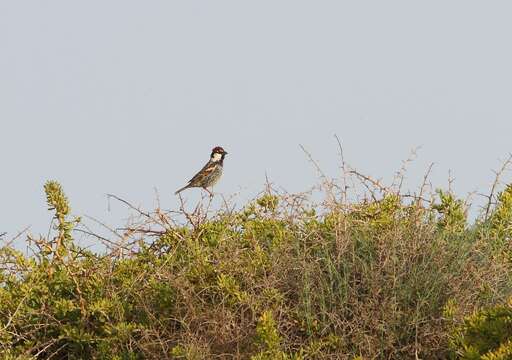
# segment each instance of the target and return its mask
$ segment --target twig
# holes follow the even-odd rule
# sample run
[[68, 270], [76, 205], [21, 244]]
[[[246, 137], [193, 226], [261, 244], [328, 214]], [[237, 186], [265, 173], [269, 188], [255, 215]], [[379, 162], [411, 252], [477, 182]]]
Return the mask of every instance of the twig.
[[396, 172], [394, 180], [392, 186], [393, 187], [395, 183], [395, 181], [399, 180], [399, 182], [397, 190], [397, 194], [400, 194], [405, 176], [406, 171], [407, 173], [407, 166], [415, 160], [416, 160], [418, 150], [421, 149], [421, 145], [417, 147], [412, 149], [409, 156], [406, 160], [402, 161], [402, 165], [400, 169]]
[[167, 229], [171, 229], [172, 227], [171, 223], [170, 223], [169, 219], [166, 214], [161, 211], [160, 207], [158, 207], [155, 212], [157, 216], [161, 221], [164, 225], [163, 227]]
[[128, 231], [126, 232], [136, 233], [147, 234], [153, 236], [160, 236], [165, 235], [167, 231], [166, 230], [162, 231], [149, 229], [144, 229], [142, 228], [140, 229], [128, 227], [122, 227], [124, 228], [119, 228], [116, 230]]
[[430, 200], [421, 196], [415, 195], [417, 194], [413, 194], [407, 193], [409, 194], [400, 194], [400, 197], [403, 198], [410, 198], [418, 201], [423, 201], [427, 203], [430, 201]]
[[449, 193], [453, 193], [453, 184], [455, 181], [455, 179], [452, 174], [452, 170], [450, 168], [448, 171], [448, 191]]
[[319, 173], [321, 177], [325, 180], [327, 179], [327, 177], [320, 167], [318, 163], [314, 160], [311, 154], [305, 149], [303, 145], [299, 144], [299, 145], [302, 150], [306, 155], [311, 163], [315, 166], [316, 169]]
[[[23, 234], [29, 230], [31, 226], [30, 225], [28, 226], [19, 232], [18, 232], [16, 236], [15, 236], [7, 242], [6, 243], [4, 246], [8, 247], [9, 246]], [[0, 234], [0, 238], [7, 234], [5, 231], [4, 233]]]
[[383, 185], [377, 180], [375, 180], [367, 176], [362, 174], [355, 170], [351, 170], [350, 173], [355, 175], [360, 178], [372, 184], [373, 185], [383, 193], [387, 193], [390, 192], [389, 188], [388, 188]]
[[272, 184], [269, 179], [268, 176], [267, 172], [265, 170], [265, 191], [266, 193], [271, 194], [272, 192]]
[[123, 245], [110, 240], [104, 237], [87, 230], [85, 230], [74, 228], [76, 229], [72, 230], [78, 232], [93, 236], [100, 240], [100, 241], [108, 243], [116, 247], [118, 247], [122, 248], [126, 250], [131, 250]]
[[[378, 201], [376, 196], [375, 195], [375, 190], [371, 188], [369, 184], [367, 182], [363, 181], [361, 181], [361, 183], [368, 191], [373, 200], [373, 201], [377, 202]], [[366, 194], [365, 197], [366, 199]]]
[[343, 182], [342, 195], [342, 204], [346, 203], [347, 199], [347, 191], [348, 187], [347, 182], [347, 178], [346, 173], [347, 175], [346, 163], [344, 158], [344, 154], [342, 145], [340, 140], [336, 133], [334, 136], [337, 142], [339, 150], [339, 154], [341, 159], [342, 181]]
[[113, 198], [123, 203], [133, 210], [139, 213], [139, 214], [148, 218], [151, 218], [150, 214], [143, 211], [131, 204], [127, 201], [115, 195], [111, 194], [107, 194], [108, 199]]
[[[47, 357], [47, 360], [49, 360], [59, 353], [61, 350], [67, 346], [68, 346], [68, 343], [66, 342], [51, 354]], [[39, 352], [36, 356], [36, 358], [38, 354], [39, 356]]]
[[317, 162], [313, 158], [311, 154], [305, 149], [303, 145], [299, 144], [299, 145], [302, 150], [306, 155], [311, 163], [314, 165], [320, 176], [323, 182], [323, 184], [319, 186], [320, 190], [325, 190], [327, 197], [327, 204], [336, 204], [336, 200], [335, 195], [333, 192], [333, 188], [335, 185], [332, 180], [329, 179], [322, 170]]
[[180, 210], [183, 215], [185, 215], [186, 218], [189, 223], [195, 228], [196, 228], [196, 225], [194, 220], [191, 215], [185, 209], [185, 204], [186, 204], [181, 195], [181, 193], [178, 193], [178, 196], [180, 200]]
[[500, 180], [501, 176], [503, 173], [511, 163], [512, 161], [512, 154], [509, 154], [508, 158], [507, 159], [503, 164], [499, 171], [498, 172], [494, 171], [496, 176], [492, 186], [490, 194], [488, 196], [488, 202], [486, 208], [484, 220], [487, 220], [490, 210], [492, 203], [493, 197]]
[[223, 194], [221, 195], [223, 202], [223, 204], [226, 210], [224, 211], [228, 214], [233, 214], [235, 210], [236, 206], [236, 204], [234, 204], [231, 206], [230, 207], [229, 202], [232, 202], [235, 196], [233, 195], [229, 197], [231, 198], [226, 199], [226, 198]]
[[3, 327], [2, 331], [6, 330], [11, 324], [14, 318], [17, 314], [24, 302], [30, 294], [28, 291], [27, 293], [20, 301], [16, 309], [13, 314], [9, 316], [9, 320], [8, 321]]
[[109, 226], [93, 217], [88, 215], [82, 215], [86, 218], [92, 221], [106, 229], [116, 236], [123, 240], [124, 240], [124, 237], [118, 233], [113, 229], [109, 227]]
[[157, 205], [157, 209], [160, 209], [161, 208], [160, 197], [158, 189], [155, 186], [153, 189], [155, 193], [155, 197]]
[[204, 216], [202, 218], [201, 222], [202, 222], [206, 221], [208, 213], [210, 210], [213, 199], [213, 196], [209, 196], [208, 202], [205, 210], [204, 211]]
[[[43, 344], [34, 346], [34, 347], [25, 352], [25, 354], [29, 354], [33, 352], [32, 351], [36, 350], [41, 347], [43, 347], [33, 356], [36, 358], [54, 344], [60, 340], [56, 338], [55, 339], [51, 339], [51, 340]], [[62, 347], [61, 347], [58, 350], [59, 352]], [[53, 356], [55, 353], [52, 354], [52, 355]], [[63, 344], [66, 345], [68, 344]]]
[[434, 163], [430, 163], [430, 164], [423, 178], [423, 180], [422, 184], [420, 188], [419, 198], [422, 198], [423, 195], [427, 184], [427, 181], [429, 177], [431, 172], [434, 165]]

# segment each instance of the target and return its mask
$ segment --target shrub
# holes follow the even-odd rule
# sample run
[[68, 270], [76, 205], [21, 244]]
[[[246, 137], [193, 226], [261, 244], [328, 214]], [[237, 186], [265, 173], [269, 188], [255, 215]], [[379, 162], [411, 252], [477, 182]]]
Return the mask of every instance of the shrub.
[[237, 211], [228, 207], [209, 214], [200, 203], [194, 212], [167, 213], [158, 208], [153, 212], [138, 211], [140, 222], [129, 225], [121, 242], [96, 236], [97, 240], [106, 240], [110, 249], [96, 254], [79, 246], [73, 236], [81, 227], [80, 219], [70, 217], [70, 206], [61, 186], [55, 182], [48, 182], [45, 187], [49, 209], [55, 212], [56, 224], [50, 237], [30, 238], [35, 253], [28, 256], [9, 246], [0, 248], [0, 352], [4, 358], [71, 359], [127, 359], [166, 358], [199, 359], [222, 358], [289, 359], [445, 358], [449, 356], [505, 356], [509, 350], [509, 306], [494, 307], [512, 295], [507, 241], [488, 241], [506, 238], [509, 230], [508, 187], [488, 220], [468, 224], [463, 203], [450, 194], [439, 191], [435, 201], [428, 202], [387, 190], [369, 200], [345, 204], [338, 200], [346, 197], [332, 192], [327, 203], [314, 204], [304, 195], [267, 193]]
[[[461, 325], [455, 326], [450, 337], [451, 357], [459, 359], [474, 359], [495, 360], [512, 358], [512, 297], [505, 303], [501, 303], [493, 307], [486, 307], [478, 310], [464, 318]], [[498, 195], [498, 202], [488, 221], [483, 223], [480, 230], [487, 238], [489, 251], [495, 262], [507, 262], [510, 258], [510, 244], [512, 227], [512, 185], [508, 185], [505, 190]], [[491, 287], [488, 291], [495, 291]]]
[[452, 358], [472, 360], [477, 359], [491, 360], [508, 359], [512, 358], [512, 302], [504, 305], [500, 305], [490, 308], [481, 310], [465, 318], [462, 325], [458, 326], [452, 335], [451, 341], [452, 353]]

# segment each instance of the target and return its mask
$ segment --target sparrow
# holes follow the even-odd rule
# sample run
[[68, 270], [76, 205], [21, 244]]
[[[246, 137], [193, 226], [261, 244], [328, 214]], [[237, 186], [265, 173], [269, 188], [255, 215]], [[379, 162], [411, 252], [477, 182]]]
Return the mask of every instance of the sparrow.
[[211, 152], [210, 159], [202, 169], [189, 181], [187, 185], [180, 189], [175, 192], [175, 195], [188, 188], [196, 187], [200, 187], [207, 191], [213, 197], [213, 193], [207, 187], [213, 187], [219, 180], [222, 174], [223, 168], [223, 162], [225, 157], [227, 153], [222, 147], [218, 146], [213, 148]]

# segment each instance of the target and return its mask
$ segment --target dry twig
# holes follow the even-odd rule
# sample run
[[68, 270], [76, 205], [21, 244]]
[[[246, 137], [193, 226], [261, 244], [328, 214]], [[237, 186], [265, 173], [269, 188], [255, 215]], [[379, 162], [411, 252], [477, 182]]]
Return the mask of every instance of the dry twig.
[[512, 154], [509, 154], [508, 158], [506, 160], [498, 171], [493, 171], [495, 174], [495, 179], [491, 188], [491, 193], [487, 196], [488, 200], [486, 208], [485, 213], [484, 219], [487, 220], [489, 215], [490, 211], [493, 201], [494, 195], [498, 185], [499, 185], [501, 176], [512, 162]]

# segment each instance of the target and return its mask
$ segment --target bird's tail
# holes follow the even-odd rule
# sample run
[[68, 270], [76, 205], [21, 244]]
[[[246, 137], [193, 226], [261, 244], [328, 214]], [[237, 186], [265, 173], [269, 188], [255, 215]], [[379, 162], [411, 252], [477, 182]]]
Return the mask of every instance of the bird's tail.
[[190, 184], [187, 185], [179, 189], [175, 192], [175, 195], [177, 195], [184, 190], [190, 187]]

